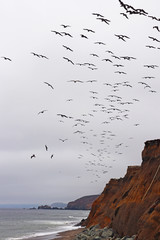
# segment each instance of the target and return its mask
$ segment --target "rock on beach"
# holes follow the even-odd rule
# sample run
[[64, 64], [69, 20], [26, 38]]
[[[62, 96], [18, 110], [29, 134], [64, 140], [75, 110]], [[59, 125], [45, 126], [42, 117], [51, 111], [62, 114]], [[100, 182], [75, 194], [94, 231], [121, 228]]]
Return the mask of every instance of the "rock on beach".
[[114, 232], [112, 228], [107, 227], [103, 228], [99, 228], [99, 225], [95, 225], [85, 229], [74, 238], [74, 240], [134, 240], [136, 239], [136, 235], [135, 235], [131, 237], [123, 236], [125, 237], [120, 238], [117, 233]]

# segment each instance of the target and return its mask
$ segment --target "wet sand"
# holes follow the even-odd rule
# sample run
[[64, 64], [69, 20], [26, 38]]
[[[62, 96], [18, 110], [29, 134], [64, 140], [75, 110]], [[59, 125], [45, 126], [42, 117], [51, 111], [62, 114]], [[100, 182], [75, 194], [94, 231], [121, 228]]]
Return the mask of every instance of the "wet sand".
[[77, 234], [83, 231], [85, 229], [83, 228], [79, 228], [75, 230], [72, 230], [64, 232], [61, 232], [56, 236], [57, 237], [52, 240], [73, 240]]
[[[84, 228], [77, 228], [79, 229], [64, 231], [65, 232], [60, 232], [56, 234], [51, 234], [49, 235], [39, 236], [25, 239], [27, 240], [72, 240], [74, 239], [76, 235], [84, 230]], [[20, 239], [23, 240], [24, 240], [24, 239]]]

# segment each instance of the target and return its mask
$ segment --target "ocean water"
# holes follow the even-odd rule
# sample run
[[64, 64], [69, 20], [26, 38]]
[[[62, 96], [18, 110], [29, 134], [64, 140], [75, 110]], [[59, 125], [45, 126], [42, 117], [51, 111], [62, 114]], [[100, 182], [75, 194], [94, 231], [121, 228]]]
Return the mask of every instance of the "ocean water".
[[69, 230], [76, 229], [75, 224], [80, 222], [80, 221], [88, 216], [89, 211], [73, 210], [45, 210], [15, 209], [0, 209], [0, 240], [22, 240], [26, 239], [27, 240], [31, 239], [40, 240], [49, 240], [54, 238], [58, 232], [66, 231]]

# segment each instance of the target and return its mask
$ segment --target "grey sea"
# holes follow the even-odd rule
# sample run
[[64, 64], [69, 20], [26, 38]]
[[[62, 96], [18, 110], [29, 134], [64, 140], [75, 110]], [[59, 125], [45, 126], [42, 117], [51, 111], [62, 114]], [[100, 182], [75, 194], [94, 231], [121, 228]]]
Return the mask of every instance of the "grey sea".
[[28, 239], [37, 240], [47, 240], [54, 239], [57, 233], [59, 232], [76, 229], [74, 225], [78, 223], [83, 219], [87, 217], [90, 211], [72, 210], [46, 210], [14, 209], [0, 209], [0, 240], [25, 240], [23, 239], [30, 240]]

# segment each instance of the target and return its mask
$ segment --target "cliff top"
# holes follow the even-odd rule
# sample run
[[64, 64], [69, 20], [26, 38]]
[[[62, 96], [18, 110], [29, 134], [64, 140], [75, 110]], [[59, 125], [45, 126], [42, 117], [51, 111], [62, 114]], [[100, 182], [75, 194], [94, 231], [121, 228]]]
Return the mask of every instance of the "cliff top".
[[149, 140], [145, 142], [145, 147], [146, 147], [150, 146], [155, 145], [159, 146], [160, 144], [160, 139], [157, 139], [153, 140]]

